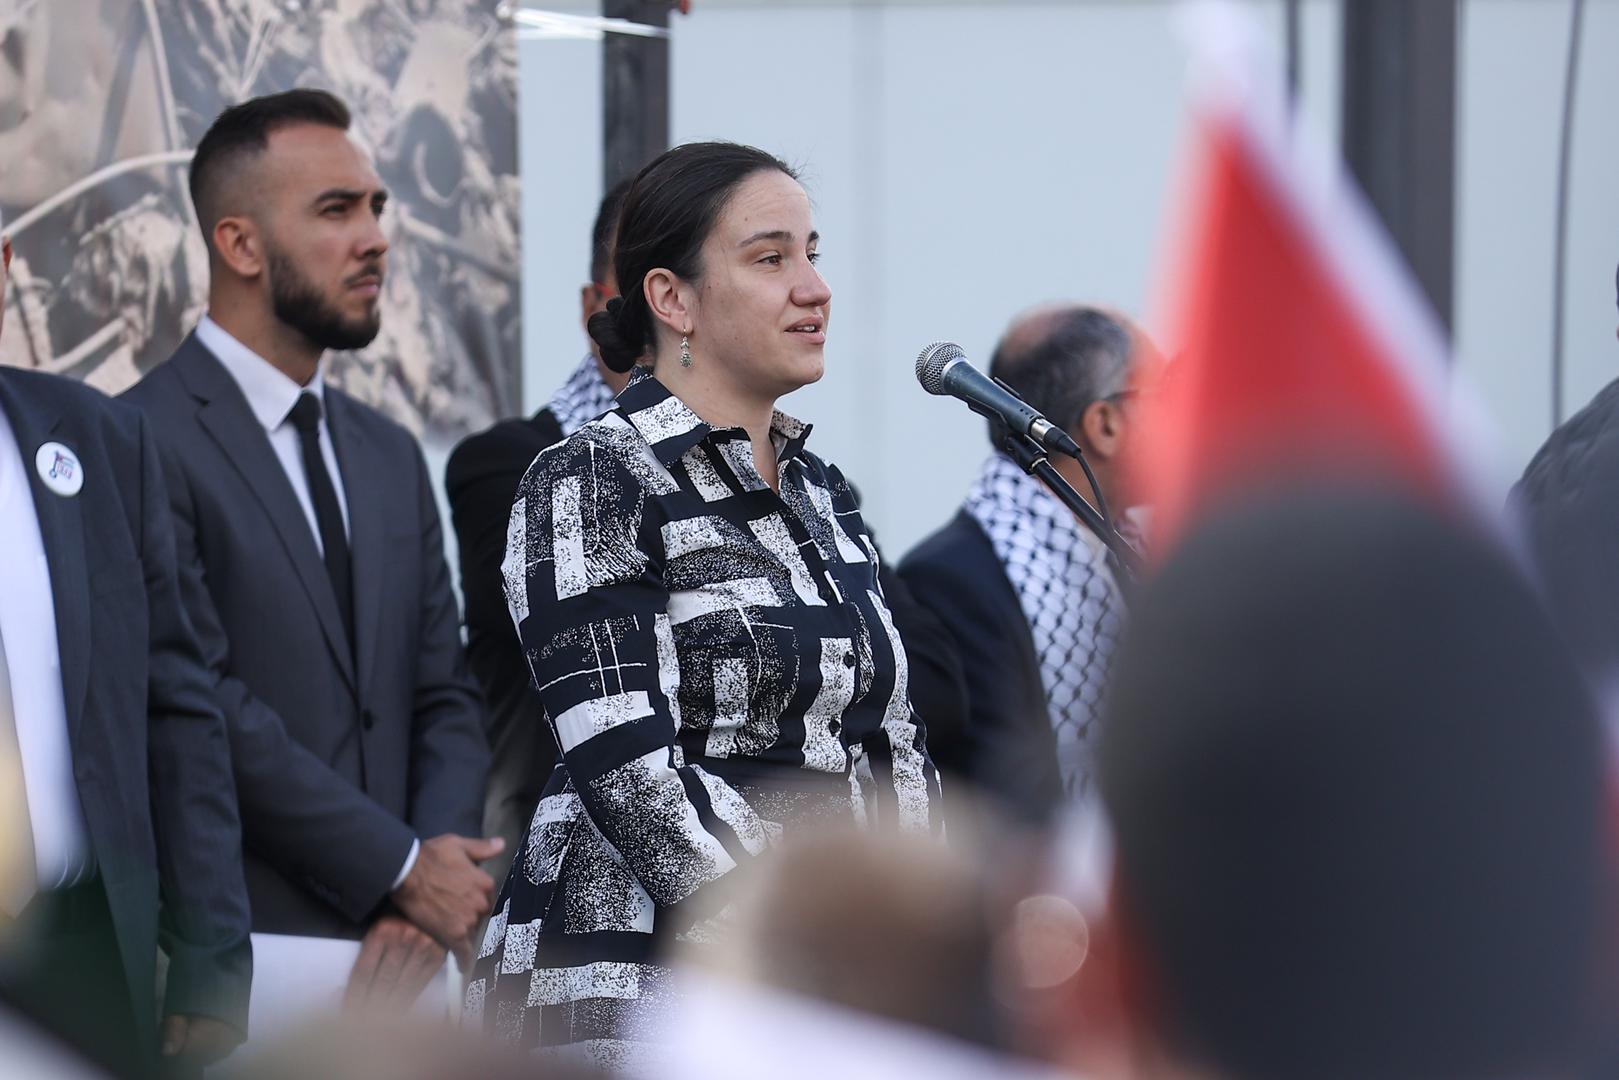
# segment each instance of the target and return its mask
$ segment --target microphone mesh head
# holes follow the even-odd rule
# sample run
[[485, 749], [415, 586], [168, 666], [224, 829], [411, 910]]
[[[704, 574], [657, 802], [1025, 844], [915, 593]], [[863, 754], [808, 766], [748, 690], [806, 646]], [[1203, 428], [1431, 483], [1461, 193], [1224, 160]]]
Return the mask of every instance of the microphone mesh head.
[[954, 360], [963, 359], [965, 355], [962, 349], [956, 344], [947, 342], [937, 342], [926, 346], [918, 356], [915, 367], [916, 378], [927, 393], [938, 395], [946, 392], [942, 384], [941, 379], [944, 369]]

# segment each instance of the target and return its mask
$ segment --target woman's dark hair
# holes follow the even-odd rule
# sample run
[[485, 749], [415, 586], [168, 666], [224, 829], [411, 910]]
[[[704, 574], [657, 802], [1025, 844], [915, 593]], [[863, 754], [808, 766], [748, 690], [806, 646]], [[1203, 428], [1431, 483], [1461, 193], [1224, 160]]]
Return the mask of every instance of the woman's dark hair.
[[777, 157], [754, 147], [727, 142], [688, 143], [666, 151], [639, 172], [623, 200], [613, 257], [615, 274], [620, 295], [589, 320], [588, 329], [609, 369], [628, 372], [654, 343], [654, 317], [645, 298], [643, 283], [647, 272], [662, 267], [691, 282], [701, 278], [700, 252], [705, 240], [737, 187], [755, 173], [775, 170], [797, 179], [797, 173]]

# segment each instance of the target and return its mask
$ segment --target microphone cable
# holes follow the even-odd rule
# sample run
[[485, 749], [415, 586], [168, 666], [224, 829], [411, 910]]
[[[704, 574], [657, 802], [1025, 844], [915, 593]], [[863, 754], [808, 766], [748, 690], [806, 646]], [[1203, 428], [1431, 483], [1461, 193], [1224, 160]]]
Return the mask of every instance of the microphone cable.
[[1552, 429], [1558, 428], [1563, 418], [1564, 351], [1564, 309], [1570, 165], [1574, 112], [1585, 0], [1573, 0], [1565, 74], [1560, 140], [1554, 247], [1551, 377], [1551, 401]]
[[[1113, 520], [1099, 484], [1084, 454], [1080, 452], [1071, 456], [1079, 463], [1087, 479], [1094, 497], [1093, 505], [1106, 525], [1113, 528]], [[992, 428], [996, 434], [992, 440], [998, 447], [1005, 439], [1016, 437], [1002, 420], [991, 420]], [[991, 376], [994, 382], [1020, 401], [1027, 403], [1020, 393], [1000, 377]]]

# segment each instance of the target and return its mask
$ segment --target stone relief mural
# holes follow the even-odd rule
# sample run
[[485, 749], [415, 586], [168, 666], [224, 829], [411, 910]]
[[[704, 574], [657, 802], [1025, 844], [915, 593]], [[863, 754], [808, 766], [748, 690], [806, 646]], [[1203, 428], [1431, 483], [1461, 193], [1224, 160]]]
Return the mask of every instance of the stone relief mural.
[[334, 381], [436, 443], [518, 410], [520, 360], [520, 208], [516, 137], [517, 41], [503, 5], [494, 0], [0, 0], [0, 213], [16, 248], [0, 362], [66, 373], [115, 393], [168, 356], [206, 308], [207, 259], [185, 186], [190, 149], [220, 110], [247, 97], [300, 86], [320, 86], [341, 96], [355, 113], [355, 134], [370, 149], [393, 196], [385, 223], [391, 243], [382, 332], [369, 347], [330, 364]]

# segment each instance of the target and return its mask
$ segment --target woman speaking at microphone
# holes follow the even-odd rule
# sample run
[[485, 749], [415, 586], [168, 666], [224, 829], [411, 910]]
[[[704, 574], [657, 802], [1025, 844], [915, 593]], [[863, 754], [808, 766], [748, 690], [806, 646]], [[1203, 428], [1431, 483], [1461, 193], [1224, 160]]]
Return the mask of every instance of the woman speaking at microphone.
[[530, 1048], [583, 1044], [604, 1063], [624, 1060], [637, 1024], [667, 993], [667, 973], [654, 958], [654, 940], [703, 936], [724, 877], [805, 821], [848, 821], [917, 831], [938, 828], [938, 784], [908, 697], [905, 655], [877, 580], [877, 553], [842, 473], [806, 449], [810, 426], [774, 409], [778, 398], [821, 378], [832, 291], [816, 268], [818, 239], [808, 198], [789, 167], [764, 151], [725, 142], [673, 148], [644, 168], [626, 195], [613, 259], [621, 298], [589, 322], [604, 361], [621, 372], [639, 366], [613, 409], [534, 461], [518, 491], [504, 566], [508, 602], [561, 755], [507, 880], [469, 983], [467, 1007], [491, 1032]]

